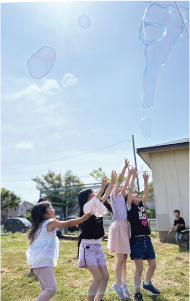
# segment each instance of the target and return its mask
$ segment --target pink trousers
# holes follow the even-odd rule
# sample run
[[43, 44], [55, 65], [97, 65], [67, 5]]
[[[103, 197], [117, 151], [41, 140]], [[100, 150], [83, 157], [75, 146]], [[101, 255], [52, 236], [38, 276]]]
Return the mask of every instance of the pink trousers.
[[39, 280], [41, 287], [42, 291], [41, 293], [36, 300], [37, 301], [47, 301], [56, 293], [57, 287], [55, 277], [53, 271], [51, 267], [42, 267], [38, 268], [33, 268], [33, 272], [35, 273]]

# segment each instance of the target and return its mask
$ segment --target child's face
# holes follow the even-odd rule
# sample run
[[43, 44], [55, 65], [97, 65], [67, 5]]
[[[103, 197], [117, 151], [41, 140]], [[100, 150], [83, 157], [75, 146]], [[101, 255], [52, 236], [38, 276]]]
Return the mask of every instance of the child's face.
[[89, 196], [87, 201], [90, 201], [94, 196], [95, 198], [95, 195], [93, 191]]
[[140, 203], [141, 199], [141, 198], [137, 192], [135, 190], [132, 195], [132, 200], [134, 203], [134, 204], [138, 205]]
[[177, 218], [181, 217], [179, 216], [181, 215], [177, 212], [174, 212], [174, 216]]
[[44, 219], [55, 218], [55, 211], [51, 205], [46, 209], [46, 212], [44, 216], [46, 218]]

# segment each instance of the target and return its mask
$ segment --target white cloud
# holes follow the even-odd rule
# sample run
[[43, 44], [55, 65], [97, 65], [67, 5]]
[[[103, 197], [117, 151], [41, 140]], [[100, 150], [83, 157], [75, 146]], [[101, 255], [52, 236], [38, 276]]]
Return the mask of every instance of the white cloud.
[[29, 142], [23, 142], [14, 146], [16, 147], [14, 148], [23, 149], [33, 149], [33, 145]]
[[14, 94], [10, 94], [6, 95], [6, 99], [14, 101], [16, 101], [21, 98], [23, 97], [21, 93], [12, 93]]
[[73, 86], [78, 83], [78, 79], [72, 74], [70, 73], [66, 73], [68, 74], [65, 74], [61, 82], [61, 84], [64, 86], [62, 87]]
[[60, 87], [57, 81], [53, 79], [45, 79], [43, 80], [44, 82], [41, 89], [43, 90], [41, 91], [47, 94], [52, 95], [52, 96], [58, 94], [56, 93], [60, 88]]

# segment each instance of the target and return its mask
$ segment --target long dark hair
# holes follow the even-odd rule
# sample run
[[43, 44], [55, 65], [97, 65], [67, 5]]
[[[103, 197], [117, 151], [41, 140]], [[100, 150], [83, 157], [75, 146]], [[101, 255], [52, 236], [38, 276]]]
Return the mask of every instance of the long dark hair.
[[34, 206], [31, 212], [31, 217], [32, 225], [30, 230], [28, 234], [28, 238], [31, 239], [33, 239], [36, 232], [41, 225], [40, 224], [44, 219], [45, 221], [44, 214], [48, 211], [46, 211], [50, 206], [51, 205], [50, 202], [46, 201], [44, 201], [39, 203]]
[[93, 191], [92, 189], [83, 189], [83, 190], [79, 192], [78, 196], [79, 206], [79, 217], [82, 217], [84, 214], [83, 210], [83, 206], [86, 204], [90, 195]]
[[[108, 210], [109, 212], [113, 214], [113, 211], [110, 203], [106, 200], [104, 203], [104, 205]], [[105, 193], [105, 192], [109, 185], [109, 183], [106, 183], [104, 191], [101, 196], [102, 199], [102, 197]], [[109, 196], [108, 198], [110, 198]]]

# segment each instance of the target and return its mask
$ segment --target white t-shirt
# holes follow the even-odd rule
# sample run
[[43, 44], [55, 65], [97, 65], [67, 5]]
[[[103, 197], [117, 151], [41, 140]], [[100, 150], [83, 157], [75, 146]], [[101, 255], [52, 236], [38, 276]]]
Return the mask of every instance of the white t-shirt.
[[34, 241], [30, 246], [26, 252], [27, 262], [30, 265], [32, 265], [32, 268], [46, 267], [48, 266], [53, 267], [57, 265], [57, 262], [59, 254], [59, 241], [56, 235], [57, 228], [54, 228], [54, 230], [50, 232], [47, 231], [47, 225], [51, 222], [55, 220], [56, 219], [50, 219], [43, 221], [40, 225], [39, 229], [36, 232], [34, 237]]

